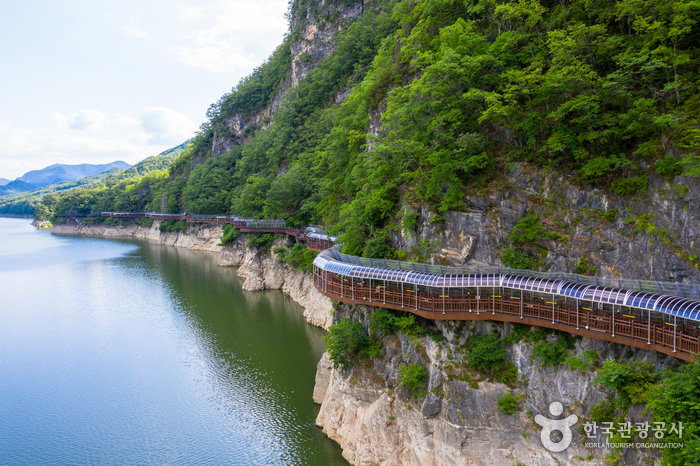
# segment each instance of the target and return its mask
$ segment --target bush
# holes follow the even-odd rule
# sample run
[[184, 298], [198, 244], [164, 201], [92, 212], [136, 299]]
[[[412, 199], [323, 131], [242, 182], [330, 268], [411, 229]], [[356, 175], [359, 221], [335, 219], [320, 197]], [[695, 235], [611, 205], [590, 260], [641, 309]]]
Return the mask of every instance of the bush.
[[326, 341], [326, 349], [335, 369], [339, 369], [346, 370], [354, 367], [354, 360], [362, 353], [370, 348], [370, 340], [363, 326], [360, 322], [353, 322], [347, 318], [342, 318], [340, 323], [329, 327], [329, 332], [324, 338]]
[[518, 376], [518, 372], [517, 367], [511, 362], [502, 364], [496, 371], [495, 374], [495, 379], [499, 382], [504, 384], [514, 389]]
[[475, 335], [469, 338], [468, 357], [469, 366], [479, 370], [485, 371], [499, 367], [504, 363], [506, 354], [506, 349], [501, 346], [501, 340], [497, 334], [493, 333], [484, 335]]
[[592, 407], [590, 411], [590, 418], [594, 423], [600, 424], [604, 422], [612, 422], [615, 417], [614, 413], [615, 409], [615, 405], [613, 400], [609, 397], [605, 400], [601, 400], [600, 403]]
[[313, 262], [318, 254], [317, 252], [310, 250], [303, 243], [295, 243], [290, 252], [286, 254], [285, 262], [296, 269], [310, 273], [313, 273]]
[[596, 365], [600, 358], [598, 352], [594, 350], [587, 350], [583, 355], [577, 356], [573, 356], [562, 363], [569, 366], [572, 371], [579, 370], [583, 373], [589, 370]]
[[646, 191], [648, 183], [648, 176], [639, 176], [632, 178], [623, 178], [614, 183], [613, 192], [622, 195], [634, 195], [636, 194], [643, 195]]
[[498, 410], [508, 415], [514, 415], [518, 410], [518, 400], [511, 392], [507, 392], [499, 398], [498, 403]]
[[426, 370], [422, 365], [412, 363], [407, 366], [401, 363], [399, 371], [401, 377], [400, 384], [401, 387], [409, 392], [414, 396], [423, 397], [426, 391], [422, 388], [428, 378], [428, 374]]
[[569, 350], [574, 348], [572, 340], [561, 336], [558, 340], [550, 343], [545, 340], [536, 343], [533, 353], [535, 357], [539, 358], [543, 365], [548, 366], [558, 366], [566, 359], [569, 353]]
[[221, 247], [228, 244], [232, 244], [235, 240], [240, 234], [240, 231], [236, 229], [230, 224], [224, 224], [222, 228], [223, 232], [223, 235], [219, 244]]
[[520, 342], [530, 331], [530, 327], [523, 324], [519, 324], [515, 323], [517, 324], [513, 324], [511, 332], [504, 338], [504, 342], [509, 345]]
[[249, 246], [257, 248], [260, 253], [265, 253], [269, 251], [274, 238], [273, 234], [266, 233], [264, 234], [246, 234], [246, 239], [248, 240]]
[[396, 330], [396, 316], [388, 310], [380, 308], [374, 312], [369, 316], [370, 330], [373, 333], [377, 332], [386, 335], [393, 334]]
[[139, 222], [139, 224], [141, 227], [148, 228], [152, 227], [154, 220], [149, 218], [142, 218]]
[[166, 220], [160, 222], [159, 229], [162, 232], [185, 232], [189, 227], [188, 221], [183, 220], [179, 221], [173, 220]]
[[655, 373], [652, 365], [645, 361], [638, 361], [631, 363], [624, 360], [620, 362], [612, 361], [605, 361], [602, 368], [598, 370], [597, 374], [593, 382], [607, 389], [616, 391], [624, 403], [643, 403], [647, 402], [647, 396], [652, 386], [655, 379]]
[[422, 327], [416, 320], [416, 316], [412, 314], [402, 317], [396, 317], [394, 321], [395, 327], [402, 332], [407, 335], [412, 335], [419, 336], [424, 334], [424, 331]]
[[507, 248], [501, 256], [501, 259], [505, 267], [521, 269], [537, 270], [540, 266], [540, 260], [529, 256], [512, 248]]
[[597, 266], [593, 265], [590, 259], [581, 257], [577, 264], [574, 268], [574, 272], [578, 274], [593, 276], [597, 275]]
[[655, 165], [655, 171], [659, 174], [663, 176], [669, 181], [674, 177], [683, 174], [683, 163], [671, 155], [669, 155], [662, 159], [657, 161]]

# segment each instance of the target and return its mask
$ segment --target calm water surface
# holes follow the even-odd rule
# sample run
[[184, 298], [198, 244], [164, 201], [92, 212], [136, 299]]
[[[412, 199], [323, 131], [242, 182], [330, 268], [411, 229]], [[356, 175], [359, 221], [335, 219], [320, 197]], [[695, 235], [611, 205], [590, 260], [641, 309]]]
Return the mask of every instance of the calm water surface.
[[24, 220], [0, 218], [0, 464], [20, 465], [79, 464], [346, 465], [336, 444], [325, 437], [313, 424], [318, 408], [312, 401], [315, 368], [323, 350], [322, 331], [305, 323], [300, 307], [279, 292], [244, 293], [233, 269], [216, 266], [216, 255], [133, 241], [53, 236], [50, 232], [37, 231]]

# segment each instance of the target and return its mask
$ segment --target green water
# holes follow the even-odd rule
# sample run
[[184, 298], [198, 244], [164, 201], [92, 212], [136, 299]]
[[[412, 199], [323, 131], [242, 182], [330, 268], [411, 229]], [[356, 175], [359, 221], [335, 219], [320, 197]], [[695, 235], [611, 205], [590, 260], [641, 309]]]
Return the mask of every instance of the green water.
[[339, 448], [313, 425], [319, 407], [311, 401], [316, 364], [323, 351], [323, 331], [307, 324], [298, 305], [278, 291], [244, 293], [234, 269], [216, 266], [216, 255], [133, 241], [57, 236], [32, 228], [26, 220], [0, 219], [0, 463], [14, 465], [81, 464], [345, 465]]

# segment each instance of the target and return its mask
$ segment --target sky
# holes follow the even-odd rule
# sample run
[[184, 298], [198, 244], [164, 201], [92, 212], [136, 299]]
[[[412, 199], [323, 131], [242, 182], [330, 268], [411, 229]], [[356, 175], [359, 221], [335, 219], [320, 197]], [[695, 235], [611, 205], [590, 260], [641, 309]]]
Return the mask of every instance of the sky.
[[289, 0], [139, 0], [104, 1], [100, 0], [28, 0], [4, 3], [0, 20], [0, 178], [14, 179], [29, 171], [53, 164], [106, 163], [119, 160], [132, 164], [177, 145], [191, 137], [205, 118], [206, 109], [264, 61], [282, 41], [288, 25], [284, 17]]

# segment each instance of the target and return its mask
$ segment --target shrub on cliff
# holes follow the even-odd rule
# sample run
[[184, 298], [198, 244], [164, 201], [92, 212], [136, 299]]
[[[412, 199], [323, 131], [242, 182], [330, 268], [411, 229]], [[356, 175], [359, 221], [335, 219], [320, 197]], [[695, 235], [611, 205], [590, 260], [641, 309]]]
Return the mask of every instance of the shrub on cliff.
[[232, 244], [235, 240], [240, 234], [240, 231], [236, 229], [230, 224], [224, 224], [222, 228], [224, 233], [219, 244], [221, 247], [228, 244]]
[[490, 334], [476, 335], [469, 338], [468, 345], [468, 356], [469, 366], [478, 370], [486, 371], [500, 367], [504, 362], [506, 354], [506, 349], [502, 346], [500, 337], [495, 333]]
[[313, 262], [318, 253], [308, 249], [303, 243], [296, 243], [285, 257], [285, 262], [295, 268], [309, 273], [313, 273]]
[[346, 370], [354, 367], [355, 360], [379, 356], [379, 350], [381, 346], [381, 341], [368, 335], [363, 326], [360, 322], [353, 322], [347, 318], [342, 318], [340, 323], [329, 327], [329, 332], [324, 338], [326, 341], [326, 349], [335, 369], [339, 369]]
[[419, 364], [412, 363], [408, 365], [401, 364], [399, 370], [401, 378], [400, 381], [400, 387], [408, 391], [414, 396], [423, 397], [426, 391], [422, 388], [427, 380], [428, 378], [428, 374], [425, 368]]
[[517, 412], [518, 408], [518, 400], [511, 392], [507, 392], [499, 398], [498, 403], [498, 411], [502, 412], [508, 415], [513, 415]]

